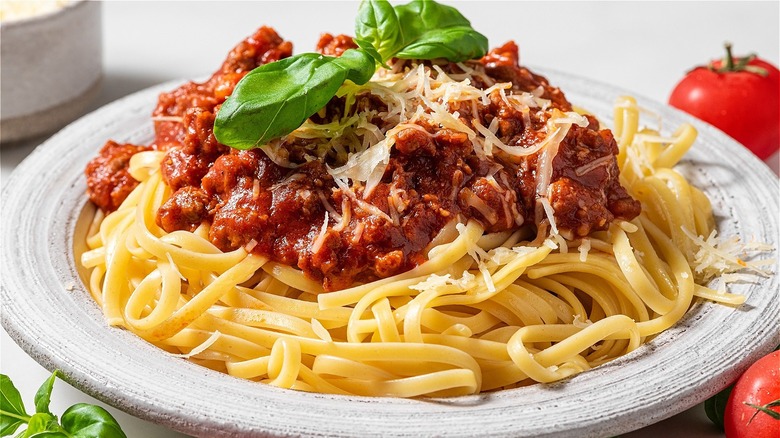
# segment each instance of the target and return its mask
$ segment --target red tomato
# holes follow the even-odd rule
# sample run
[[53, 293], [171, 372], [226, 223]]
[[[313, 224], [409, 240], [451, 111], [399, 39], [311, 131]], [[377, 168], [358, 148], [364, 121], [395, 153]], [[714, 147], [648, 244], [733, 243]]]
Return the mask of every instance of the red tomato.
[[706, 67], [698, 67], [689, 72], [684, 79], [677, 84], [669, 99], [669, 104], [713, 125], [740, 142], [763, 160], [772, 155], [780, 146], [780, 73], [776, 67], [754, 56], [732, 59], [730, 45], [726, 45], [727, 56], [722, 60], [716, 60]]
[[780, 415], [780, 405], [770, 406], [771, 401], [780, 401], [780, 349], [764, 357], [756, 362], [737, 380], [728, 400], [724, 416], [724, 425], [727, 438], [780, 438], [780, 420], [767, 413], [749, 405], [762, 406]]

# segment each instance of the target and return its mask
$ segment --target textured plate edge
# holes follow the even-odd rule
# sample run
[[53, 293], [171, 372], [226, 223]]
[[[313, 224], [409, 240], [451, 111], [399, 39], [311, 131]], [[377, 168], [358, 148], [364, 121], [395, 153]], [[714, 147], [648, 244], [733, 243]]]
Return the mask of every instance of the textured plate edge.
[[[566, 82], [566, 77], [571, 78], [577, 81], [582, 81], [582, 79], [574, 77], [565, 74], [557, 73], [547, 70], [547, 74], [552, 78], [554, 78], [553, 83], [557, 85], [561, 84]], [[169, 88], [174, 84], [181, 81], [176, 81], [157, 86], [151, 89], [145, 90], [136, 94], [151, 93], [152, 89], [156, 92]], [[191, 424], [184, 429], [179, 429], [187, 432], [192, 432], [200, 430], [201, 433], [205, 431], [202, 428], [203, 424], [198, 425], [193, 425]], [[12, 186], [14, 181], [14, 177], [17, 173], [15, 171], [11, 179], [8, 183], [4, 184], [3, 197], [4, 200], [7, 199], [6, 192], [6, 188]], [[22, 336], [25, 334], [20, 331], [16, 331], [14, 330], [6, 324], [6, 318], [3, 319], [3, 324], [9, 332], [9, 334], [13, 332], [17, 336]], [[613, 93], [616, 91], [623, 91], [621, 90], [616, 90], [608, 85], [595, 83], [592, 81], [584, 81], [591, 84], [600, 85], [604, 87], [610, 88]], [[691, 397], [691, 406], [702, 400], [704, 396], [700, 397]], [[746, 363], [749, 363], [752, 359], [749, 356], [742, 359], [744, 360], [739, 364], [745, 366], [741, 368], [747, 367]], [[765, 346], [770, 344], [767, 341], [764, 346], [759, 347], [754, 351], [753, 356], [759, 356], [758, 350], [763, 350]], [[764, 176], [770, 175], [777, 182], [776, 178], [766, 166], [763, 166], [766, 172]], [[123, 99], [113, 103], [104, 108], [111, 107], [115, 105], [119, 106], [125, 100]], [[7, 292], [5, 286], [5, 281], [3, 281], [3, 300], [5, 301], [6, 296]], [[652, 104], [652, 100], [644, 99], [640, 98], [644, 104]], [[32, 161], [38, 152], [37, 150], [30, 156], [29, 160]], [[625, 359], [620, 359], [616, 362], [612, 362], [610, 365], [617, 365]], [[111, 404], [117, 404], [117, 400], [105, 400]], [[639, 424], [638, 428], [648, 424], [650, 424], [655, 421], [650, 421], [645, 424]], [[586, 426], [585, 429], [590, 430], [591, 433], [595, 432], [596, 430]], [[609, 430], [611, 431], [611, 434], [614, 429], [615, 433], [621, 433], [627, 431], [626, 429], [621, 432], [617, 432], [614, 428]], [[23, 165], [24, 166], [28, 160], [24, 160], [26, 161], [20, 165], [20, 168], [24, 169]], [[124, 99], [126, 99], [130, 99], [137, 95], [131, 95]], [[632, 430], [636, 428], [635, 425], [630, 425], [631, 429], [627, 429]], [[48, 363], [48, 366], [57, 365], [52, 362]], [[36, 347], [32, 345], [28, 345], [29, 348], [33, 349]], [[73, 129], [70, 127], [64, 130], [63, 132], [68, 132], [68, 129]], [[771, 225], [773, 225], [776, 231], [777, 228], [776, 223]], [[280, 430], [277, 430], [276, 433], [282, 432], [283, 435], [285, 433]], [[696, 124], [700, 124], [702, 122], [692, 121]], [[197, 429], [189, 429], [192, 425]], [[663, 418], [655, 418], [654, 420], [657, 421]], [[682, 117], [686, 117], [684, 114], [678, 114]], [[48, 142], [41, 146], [42, 148], [50, 142]], [[585, 430], [581, 430], [586, 434], [589, 433]], [[97, 395], [103, 395], [99, 392], [96, 392]], [[572, 95], [576, 95], [578, 93], [571, 93]], [[128, 410], [126, 408], [120, 407], [124, 410]], [[5, 232], [3, 232], [3, 237], [5, 237]], [[664, 108], [665, 112], [669, 109]], [[17, 338], [12, 335], [16, 341]], [[91, 115], [84, 119], [88, 119]], [[135, 411], [131, 413], [137, 414]], [[186, 421], [187, 423], [191, 423], [190, 421]], [[138, 415], [143, 417], [145, 415]], [[735, 375], [736, 373], [736, 367], [735, 369]], [[86, 392], [92, 392], [91, 390]], [[573, 431], [570, 428], [569, 431]], [[668, 414], [673, 415], [674, 413]], [[776, 245], [777, 240], [775, 240]], [[30, 351], [25, 348], [25, 350]], [[712, 380], [717, 380], [713, 378]], [[170, 422], [168, 425], [170, 426]], [[776, 205], [776, 198], [775, 203]], [[776, 279], [775, 282], [776, 285]], [[155, 420], [151, 418], [150, 419]]]

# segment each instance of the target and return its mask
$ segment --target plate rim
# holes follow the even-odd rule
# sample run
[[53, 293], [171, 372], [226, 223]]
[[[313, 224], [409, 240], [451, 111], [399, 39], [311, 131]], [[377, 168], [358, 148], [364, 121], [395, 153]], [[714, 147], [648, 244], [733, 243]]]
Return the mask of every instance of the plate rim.
[[[192, 400], [179, 400], [172, 406], [162, 407], [158, 396], [140, 400], [127, 391], [128, 382], [112, 382], [105, 373], [89, 373], [69, 358], [54, 354], [41, 337], [44, 330], [23, 321], [20, 315], [4, 311], [2, 324], [14, 340], [37, 361], [50, 370], [57, 368], [65, 372], [65, 380], [87, 393], [136, 416], [187, 433], [227, 436], [237, 432], [283, 435], [347, 435], [365, 433], [402, 435], [421, 431], [419, 421], [389, 424], [387, 430], [372, 430], [315, 429], [311, 424], [295, 425], [257, 423], [257, 419], [270, 420], [264, 417], [250, 418], [256, 423], [250, 424], [240, 419], [232, 424], [214, 413], [192, 415], [188, 410], [196, 407]], [[552, 425], [526, 430], [479, 430], [496, 436], [508, 432], [514, 435], [553, 436], [575, 432], [584, 436], [624, 433], [656, 422], [697, 404], [723, 387], [756, 359], [773, 348], [772, 337], [780, 336], [780, 326], [773, 333], [770, 326], [765, 341], [752, 341], [750, 353], [730, 363], [730, 368], [702, 379], [698, 386], [678, 396], [673, 409], [662, 409], [658, 404], [629, 412], [612, 412], [612, 420], [624, 420], [605, 427], [597, 416], [579, 418], [579, 424]], [[761, 163], [755, 173], [740, 181], [751, 181], [761, 177], [774, 183], [766, 183], [765, 191], [773, 186], [777, 194], [778, 179], [767, 166], [719, 130], [677, 110], [610, 85], [549, 69], [537, 69], [568, 95], [581, 93], [609, 95], [632, 94], [645, 106], [664, 113], [664, 121], [685, 121], [695, 125], [703, 137], [718, 139], [736, 159], [755, 165]], [[69, 136], [78, 134], [106, 118], [120, 114], [128, 107], [149, 105], [150, 114], [158, 93], [180, 84], [183, 80], [174, 80], [142, 90], [117, 100], [79, 119], [42, 144], [21, 163], [3, 184], [2, 196], [4, 211], [8, 211], [8, 199], [17, 202], [25, 197], [15, 193], [34, 169], [37, 160], [53, 154], [52, 149], [66, 147]], [[409, 413], [430, 408], [428, 403], [413, 400], [334, 396], [301, 393], [240, 381], [240, 385], [252, 387], [248, 401], [283, 403], [289, 399], [315, 401], [339, 401], [367, 406], [393, 406]], [[61, 271], [67, 267], [54, 265], [54, 271], [39, 266], [34, 258], [11, 259], [22, 263], [10, 264], [9, 274], [0, 281], [3, 309], [13, 308], [12, 288], [21, 284], [20, 270], [37, 269], [36, 287], [46, 286], [43, 276], [53, 273], [66, 276], [76, 271], [72, 252], [67, 256], [71, 272]], [[445, 402], [440, 406], [455, 406], [435, 411], [443, 414], [458, 412], [455, 417], [466, 421], [473, 420], [468, 414], [474, 412], [470, 404], [504, 402], [525, 389], [521, 388]], [[222, 383], [235, 389], [237, 380], [180, 360], [176, 367], [186, 369], [189, 377], [197, 376]], [[608, 375], [611, 369], [642, 357], [657, 348], [651, 345], [595, 369], [600, 376]], [[79, 214], [71, 210], [67, 218], [51, 216], [52, 223], [32, 225], [50, 230], [58, 226], [72, 229]], [[4, 213], [1, 255], [8, 256], [13, 253], [8, 243], [17, 232], [9, 227]], [[547, 385], [542, 391], [553, 391], [594, 375], [592, 370], [559, 384]], [[778, 248], [777, 219], [767, 219], [768, 231], [774, 231], [771, 243]], [[66, 199], [80, 212], [87, 200], [83, 194]], [[453, 429], [439, 432], [444, 435], [461, 435], [473, 433], [473, 429]], [[778, 279], [775, 275], [761, 286], [777, 289]], [[125, 339], [128, 332], [105, 326], [102, 333], [124, 333]], [[519, 404], [499, 404], [499, 409], [518, 409]], [[768, 207], [778, 210], [776, 197], [770, 199]], [[771, 308], [776, 318], [780, 315], [780, 303]], [[77, 169], [60, 169], [73, 177]], [[47, 254], [62, 263], [62, 255]], [[697, 316], [689, 310], [684, 321]], [[77, 283], [75, 287], [80, 294], [87, 293]], [[66, 159], [74, 154], [70, 151], [61, 155]], [[358, 419], [347, 414], [346, 420]], [[20, 222], [16, 215], [10, 222]], [[64, 247], [73, 248], [71, 240]], [[700, 389], [707, 382], [710, 388]], [[61, 248], [64, 242], [55, 242]]]

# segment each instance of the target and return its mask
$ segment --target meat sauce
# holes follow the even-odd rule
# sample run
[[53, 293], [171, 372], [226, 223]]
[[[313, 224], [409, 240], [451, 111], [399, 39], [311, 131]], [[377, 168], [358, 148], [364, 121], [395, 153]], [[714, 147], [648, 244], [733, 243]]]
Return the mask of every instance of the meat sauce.
[[[291, 44], [282, 40], [272, 29], [263, 27], [232, 50], [219, 71], [203, 84], [191, 82], [160, 96], [154, 115], [156, 140], [149, 146], [124, 145], [109, 141], [86, 169], [90, 199], [105, 211], [113, 211], [137, 184], [127, 171], [130, 156], [147, 149], [167, 151], [161, 165], [162, 176], [174, 194], [157, 211], [157, 222], [165, 231], [193, 230], [205, 222], [210, 224], [209, 239], [225, 252], [249, 244], [251, 251], [303, 270], [310, 278], [321, 281], [325, 290], [339, 290], [357, 281], [368, 281], [406, 271], [425, 261], [425, 250], [446, 224], [459, 216], [480, 221], [488, 232], [512, 230], [535, 222], [537, 153], [523, 157], [483, 159], [477, 156], [467, 135], [422, 121], [398, 132], [385, 173], [376, 188], [364, 198], [362, 185], [349, 194], [337, 186], [322, 161], [299, 162], [295, 170], [277, 165], [260, 149], [237, 151], [217, 143], [212, 131], [215, 114], [236, 83], [253, 68], [291, 55]], [[598, 122], [590, 116], [587, 128], [573, 125], [559, 146], [553, 165], [549, 199], [559, 231], [581, 237], [605, 228], [616, 218], [630, 220], [639, 214], [640, 206], [618, 182], [617, 146], [609, 130], [599, 130]], [[511, 82], [515, 91], [543, 90], [541, 97], [563, 112], [572, 108], [561, 91], [549, 85], [546, 79], [519, 65], [517, 46], [511, 42], [492, 51], [475, 64], [497, 82]], [[475, 115], [472, 108], [456, 108], [464, 122], [476, 117], [486, 126], [498, 118], [498, 135], [507, 145], [528, 146], [538, 143], [547, 116], [525, 117], [494, 93], [489, 104], [479, 106]], [[325, 35], [316, 47], [322, 53], [337, 56], [355, 45], [350, 37]], [[357, 106], [380, 107], [384, 103], [368, 96]], [[336, 113], [342, 107], [336, 98], [325, 108], [325, 115]], [[459, 71], [457, 65], [444, 65], [444, 70]], [[294, 146], [290, 158], [295, 161]]]

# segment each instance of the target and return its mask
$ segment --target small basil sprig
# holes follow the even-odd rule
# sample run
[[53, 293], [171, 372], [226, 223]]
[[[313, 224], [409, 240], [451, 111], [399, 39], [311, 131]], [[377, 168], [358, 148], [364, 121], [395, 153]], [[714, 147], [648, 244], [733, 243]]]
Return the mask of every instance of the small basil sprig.
[[263, 146], [271, 139], [283, 136], [295, 130], [307, 119], [326, 105], [346, 80], [359, 85], [366, 83], [376, 71], [377, 64], [387, 66], [387, 61], [394, 57], [406, 59], [429, 59], [444, 58], [454, 63], [484, 56], [488, 49], [487, 38], [473, 29], [468, 20], [453, 7], [442, 5], [430, 0], [415, 0], [405, 5], [393, 6], [386, 0], [363, 0], [360, 5], [355, 27], [355, 41], [360, 48], [347, 50], [339, 58], [310, 53], [305, 53], [258, 67], [241, 79], [217, 113], [214, 125], [214, 135], [220, 143], [239, 149], [249, 149]]
[[60, 424], [57, 417], [50, 412], [49, 407], [54, 380], [60, 375], [59, 371], [54, 371], [50, 377], [41, 385], [34, 398], [36, 413], [32, 415], [27, 414], [19, 392], [7, 375], [0, 374], [0, 436], [7, 436], [13, 434], [22, 424], [27, 424], [27, 429], [16, 437], [22, 438], [126, 438], [125, 434], [111, 414], [101, 407], [83, 403], [77, 404], [69, 408], [63, 413]]
[[355, 41], [360, 47], [373, 55], [379, 64], [384, 64], [404, 46], [404, 37], [396, 10], [388, 1], [370, 1], [363, 0], [359, 6], [355, 24]]
[[444, 58], [452, 62], [459, 62], [484, 56], [488, 49], [488, 41], [486, 37], [472, 28], [469, 21], [455, 8], [437, 3], [433, 1], [416, 0], [407, 4], [393, 7], [386, 1], [363, 1], [360, 6], [355, 26], [356, 42], [362, 47], [369, 44], [375, 48], [381, 57], [381, 64], [393, 57], [404, 59], [428, 59]]

